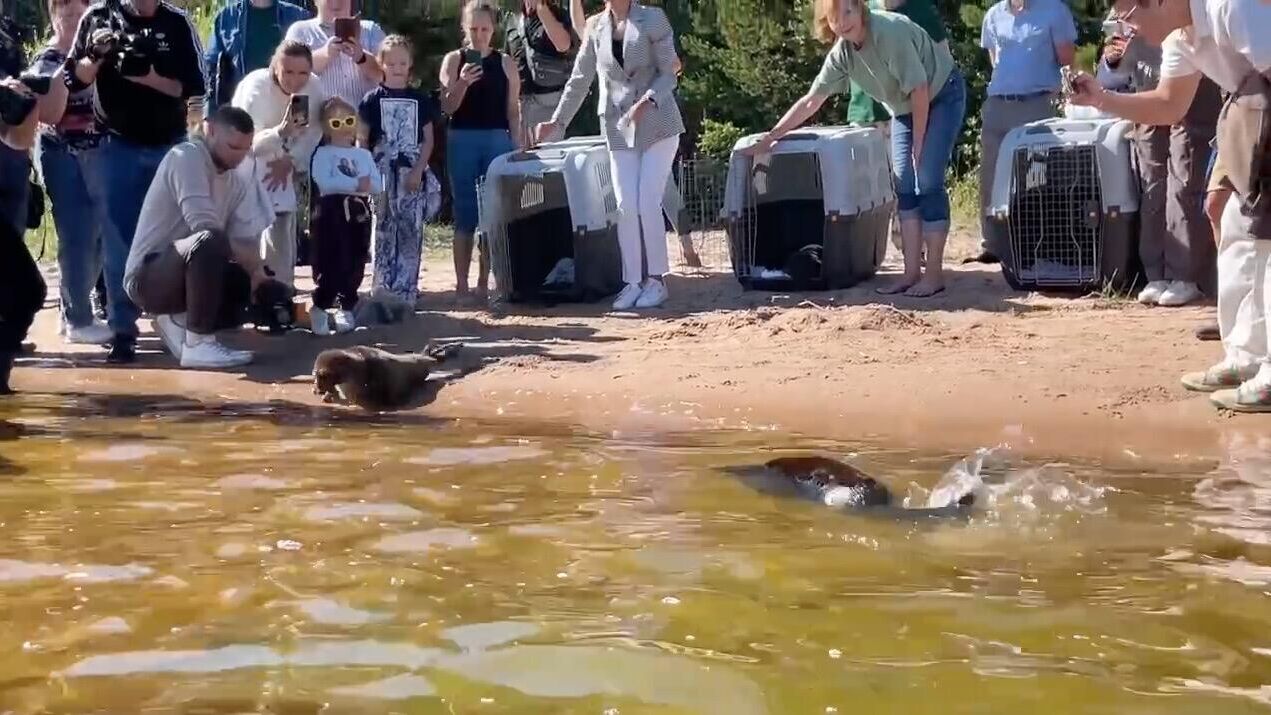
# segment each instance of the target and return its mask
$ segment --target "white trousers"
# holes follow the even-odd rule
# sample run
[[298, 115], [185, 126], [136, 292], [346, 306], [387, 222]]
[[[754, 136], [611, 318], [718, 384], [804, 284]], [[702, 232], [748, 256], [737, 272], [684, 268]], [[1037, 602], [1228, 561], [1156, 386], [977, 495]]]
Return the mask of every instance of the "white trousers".
[[275, 222], [262, 233], [261, 240], [261, 257], [266, 266], [273, 272], [277, 280], [289, 286], [294, 286], [295, 265], [297, 256], [296, 237], [297, 216], [294, 210], [277, 214]]
[[1271, 380], [1271, 346], [1268, 342], [1267, 317], [1271, 312], [1271, 243], [1271, 237], [1254, 238], [1250, 221], [1240, 211], [1241, 200], [1233, 196], [1227, 203], [1221, 218], [1221, 233], [1217, 260], [1219, 325], [1227, 363], [1239, 368], [1260, 366], [1259, 380]]
[[610, 158], [619, 215], [618, 235], [623, 267], [623, 281], [628, 284], [640, 284], [645, 276], [641, 259], [647, 262], [647, 276], [661, 277], [670, 271], [665, 226], [663, 218], [663, 200], [673, 163], [679, 144], [679, 136], [674, 136], [662, 140], [643, 150], [624, 149], [611, 151]]

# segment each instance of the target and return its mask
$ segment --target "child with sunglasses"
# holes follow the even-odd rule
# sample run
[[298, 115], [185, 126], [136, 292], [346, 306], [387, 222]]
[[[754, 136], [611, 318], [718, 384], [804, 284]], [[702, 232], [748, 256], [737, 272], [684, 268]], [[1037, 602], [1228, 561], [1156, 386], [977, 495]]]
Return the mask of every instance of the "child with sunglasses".
[[370, 194], [383, 191], [383, 181], [370, 150], [355, 146], [358, 118], [354, 108], [342, 99], [333, 96], [322, 104], [320, 116], [324, 139], [312, 157], [311, 176], [316, 189], [311, 218], [312, 252], [311, 263], [315, 285], [310, 312], [312, 333], [322, 336], [352, 331], [356, 326], [354, 312], [369, 253], [372, 225]]

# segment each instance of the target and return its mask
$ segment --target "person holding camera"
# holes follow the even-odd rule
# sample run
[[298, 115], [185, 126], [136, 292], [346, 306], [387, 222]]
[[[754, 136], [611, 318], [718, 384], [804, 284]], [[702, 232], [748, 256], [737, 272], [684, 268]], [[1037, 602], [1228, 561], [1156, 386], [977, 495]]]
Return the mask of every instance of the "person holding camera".
[[[524, 136], [529, 137], [538, 124], [549, 121], [572, 71], [572, 67], [584, 33], [586, 20], [581, 0], [570, 0], [569, 8], [562, 7], [556, 0], [520, 0], [518, 10], [508, 13], [504, 25], [507, 51], [515, 62], [521, 79], [520, 110]], [[553, 141], [561, 137], [553, 135], [544, 140]]]
[[40, 175], [51, 205], [52, 216], [58, 240], [57, 260], [59, 268], [61, 335], [70, 344], [106, 344], [112, 339], [112, 332], [105, 322], [97, 319], [93, 311], [92, 292], [101, 272], [101, 227], [105, 220], [105, 208], [98, 187], [90, 184], [87, 177], [100, 137], [95, 120], [92, 88], [70, 93], [64, 81], [65, 64], [80, 20], [88, 8], [88, 0], [50, 0], [49, 6], [52, 28], [51, 40], [38, 54], [30, 69], [31, 73], [48, 79], [49, 91], [39, 108], [40, 126], [37, 155]]
[[376, 55], [386, 35], [383, 29], [374, 21], [358, 19], [352, 16], [351, 0], [318, 0], [318, 17], [293, 23], [286, 33], [285, 39], [298, 41], [311, 48], [313, 55], [313, 71], [319, 78], [324, 93], [328, 98], [337, 97], [356, 108], [367, 93], [375, 89], [383, 79], [383, 72]]
[[22, 238], [26, 229], [30, 166], [28, 155], [35, 141], [38, 119], [37, 105], [40, 99], [30, 85], [39, 83], [21, 75], [24, 59], [19, 38], [11, 23], [0, 20], [0, 395], [10, 394], [9, 378], [14, 359], [23, 351], [23, 342], [46, 295], [46, 287], [40, 272]]
[[168, 150], [187, 138], [187, 103], [204, 95], [203, 55], [196, 30], [186, 14], [164, 0], [107, 0], [91, 7], [81, 20], [68, 62], [74, 66], [65, 78], [72, 93], [95, 87], [97, 121], [105, 132], [91, 170], [105, 200], [107, 218], [103, 239], [110, 328], [114, 333], [107, 361], [115, 364], [135, 361], [138, 311], [124, 289], [125, 262], [136, 231], [143, 198]]
[[262, 236], [262, 258], [274, 277], [287, 286], [293, 286], [296, 262], [297, 188], [302, 176], [308, 176], [310, 160], [322, 135], [322, 128], [316, 118], [326, 97], [317, 78], [312, 72], [312, 53], [308, 46], [297, 41], [284, 41], [276, 50], [268, 68], [251, 71], [237, 87], [230, 105], [246, 110], [259, 130], [255, 133], [252, 152], [248, 160], [271, 200], [277, 218]]
[[[251, 150], [255, 124], [242, 108], [222, 106], [205, 121], [204, 136], [175, 146], [164, 158], [145, 197], [123, 280], [130, 299], [155, 318], [155, 328], [167, 350], [186, 368], [224, 368], [244, 365], [252, 361], [252, 353], [228, 348], [214, 336], [219, 328], [242, 325], [237, 317], [248, 303], [290, 303], [291, 291], [269, 276], [260, 257], [259, 237], [275, 218], [259, 184], [248, 173], [235, 170]], [[250, 297], [233, 289], [245, 283], [250, 284]]]

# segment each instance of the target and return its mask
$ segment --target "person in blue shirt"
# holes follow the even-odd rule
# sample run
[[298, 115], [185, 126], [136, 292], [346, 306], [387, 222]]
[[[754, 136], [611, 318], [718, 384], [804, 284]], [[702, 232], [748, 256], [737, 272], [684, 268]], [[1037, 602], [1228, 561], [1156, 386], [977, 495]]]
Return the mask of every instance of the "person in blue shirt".
[[[983, 237], [987, 236], [985, 212], [990, 200], [1000, 145], [1010, 130], [1028, 123], [1056, 116], [1055, 100], [1060, 89], [1061, 67], [1071, 65], [1074, 59], [1077, 34], [1074, 18], [1064, 0], [1000, 0], [987, 11], [982, 24], [981, 45], [988, 53], [993, 70], [982, 112], [980, 188], [980, 218]], [[982, 237], [981, 254], [967, 262], [996, 263], [997, 258]]]
[[205, 113], [209, 115], [213, 109], [230, 101], [238, 81], [248, 73], [268, 66], [276, 49], [293, 23], [314, 17], [312, 12], [299, 5], [283, 0], [233, 0], [215, 15], [204, 57], [208, 87]]

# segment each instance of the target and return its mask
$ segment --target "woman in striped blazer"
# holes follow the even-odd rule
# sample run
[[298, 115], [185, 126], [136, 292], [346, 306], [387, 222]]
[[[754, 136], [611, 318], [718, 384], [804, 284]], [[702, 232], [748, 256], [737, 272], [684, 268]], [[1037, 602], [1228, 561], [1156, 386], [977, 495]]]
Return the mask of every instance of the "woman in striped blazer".
[[[537, 126], [535, 135], [541, 139], [568, 125], [584, 101], [594, 77], [600, 76], [598, 111], [606, 138], [619, 208], [619, 239], [626, 287], [617, 295], [613, 309], [650, 308], [660, 306], [668, 296], [663, 278], [669, 268], [662, 200], [684, 126], [675, 97], [677, 59], [672, 29], [663, 10], [628, 0], [608, 0], [603, 11], [587, 20], [584, 39], [569, 80], [551, 120]], [[642, 256], [647, 266], [647, 277], [642, 269]]]

